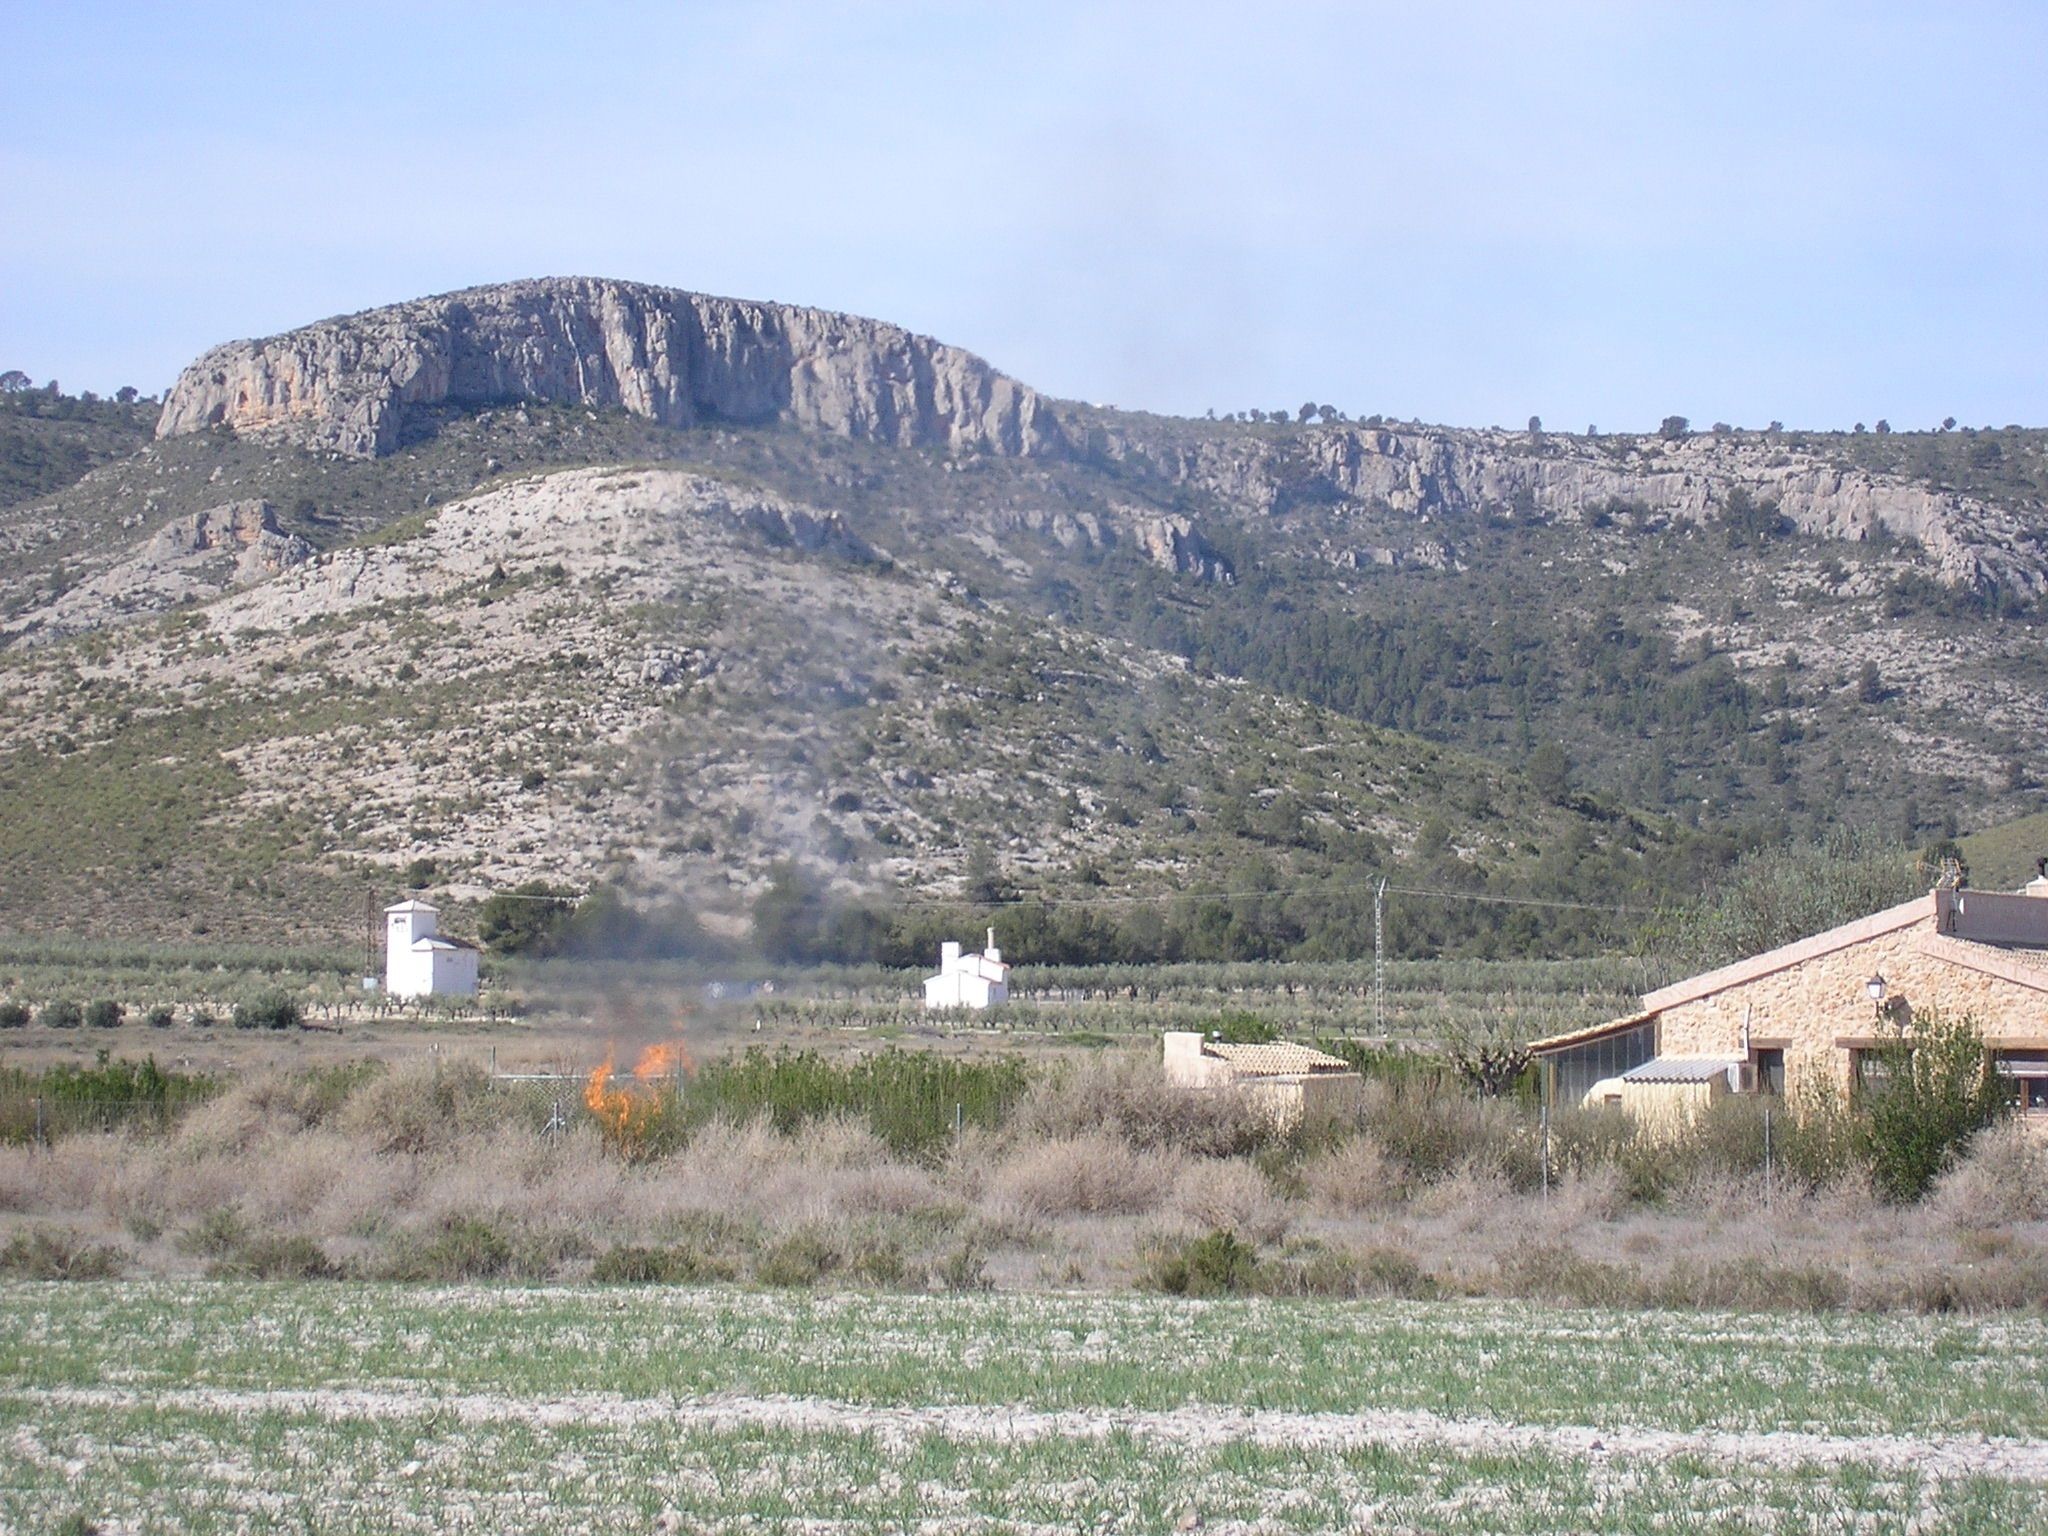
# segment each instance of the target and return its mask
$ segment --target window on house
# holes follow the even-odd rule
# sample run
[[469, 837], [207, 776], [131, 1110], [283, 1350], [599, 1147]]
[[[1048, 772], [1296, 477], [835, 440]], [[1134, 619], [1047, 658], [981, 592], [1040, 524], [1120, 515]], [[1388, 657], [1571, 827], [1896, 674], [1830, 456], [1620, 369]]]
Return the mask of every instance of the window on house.
[[1654, 1020], [1547, 1056], [1552, 1102], [1561, 1105], [1577, 1105], [1597, 1083], [1617, 1076], [1650, 1060], [1655, 1055], [1656, 1027]]
[[2048, 1116], [2048, 1053], [2036, 1051], [1998, 1051], [1994, 1053], [1994, 1070], [2003, 1081], [2009, 1098], [2022, 1114]]
[[1880, 1093], [1889, 1085], [1892, 1077], [1891, 1062], [1888, 1052], [1874, 1049], [1856, 1049], [1851, 1051], [1853, 1088], [1856, 1093]]
[[1783, 1048], [1759, 1048], [1755, 1053], [1756, 1084], [1758, 1092], [1783, 1097], [1785, 1089], [1785, 1052]]

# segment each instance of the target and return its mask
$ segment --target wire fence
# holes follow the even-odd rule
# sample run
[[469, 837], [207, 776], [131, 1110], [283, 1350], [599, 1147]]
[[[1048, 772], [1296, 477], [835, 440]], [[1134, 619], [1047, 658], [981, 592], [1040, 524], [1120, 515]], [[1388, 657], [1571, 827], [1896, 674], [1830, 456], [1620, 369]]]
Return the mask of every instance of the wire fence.
[[62, 1137], [132, 1130], [163, 1131], [194, 1106], [212, 1097], [222, 1086], [218, 1079], [159, 1070], [153, 1063], [108, 1063], [89, 1068], [57, 1067], [42, 1071], [0, 1068], [0, 1143], [46, 1145]]

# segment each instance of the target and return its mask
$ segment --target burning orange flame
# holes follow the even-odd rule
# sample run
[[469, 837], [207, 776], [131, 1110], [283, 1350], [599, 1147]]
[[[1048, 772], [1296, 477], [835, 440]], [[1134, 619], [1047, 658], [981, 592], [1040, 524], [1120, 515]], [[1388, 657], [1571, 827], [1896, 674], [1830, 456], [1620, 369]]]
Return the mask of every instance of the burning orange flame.
[[628, 1157], [637, 1154], [660, 1107], [659, 1081], [679, 1069], [694, 1070], [687, 1053], [679, 1042], [650, 1046], [644, 1050], [631, 1071], [632, 1083], [613, 1086], [615, 1055], [610, 1049], [603, 1063], [591, 1072], [583, 1096], [606, 1141]]

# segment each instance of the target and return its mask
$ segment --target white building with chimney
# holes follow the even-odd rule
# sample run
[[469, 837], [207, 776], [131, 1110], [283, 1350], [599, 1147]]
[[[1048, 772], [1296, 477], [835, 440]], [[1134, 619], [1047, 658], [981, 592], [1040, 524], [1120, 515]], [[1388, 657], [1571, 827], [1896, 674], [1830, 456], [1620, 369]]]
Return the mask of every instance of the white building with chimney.
[[1007, 979], [1010, 968], [1003, 960], [992, 927], [987, 930], [987, 946], [981, 953], [964, 953], [960, 942], [943, 943], [939, 971], [924, 980], [926, 1009], [961, 1008], [985, 1009], [1008, 999]]
[[478, 990], [478, 951], [474, 945], [439, 934], [437, 908], [415, 899], [387, 908], [387, 964], [384, 988], [390, 997], [404, 999], [433, 996], [475, 996]]

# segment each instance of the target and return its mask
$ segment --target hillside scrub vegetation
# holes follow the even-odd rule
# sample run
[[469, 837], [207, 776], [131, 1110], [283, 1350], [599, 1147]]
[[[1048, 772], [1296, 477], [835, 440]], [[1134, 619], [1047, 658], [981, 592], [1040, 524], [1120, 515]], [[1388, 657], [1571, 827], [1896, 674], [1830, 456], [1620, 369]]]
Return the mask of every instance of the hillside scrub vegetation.
[[1924, 895], [1939, 877], [1942, 845], [1917, 854], [1873, 828], [1837, 827], [1811, 842], [1792, 841], [1755, 848], [1744, 854], [1697, 900], [1647, 926], [1638, 944], [1663, 951], [1686, 970], [1702, 971], [1779, 947]]
[[1357, 1115], [1280, 1135], [1242, 1100], [1168, 1088], [1150, 1052], [1110, 1054], [1021, 1079], [1010, 1064], [926, 1066], [907, 1054], [848, 1065], [761, 1054], [685, 1081], [681, 1104], [659, 1083], [629, 1149], [580, 1112], [552, 1131], [560, 1097], [495, 1086], [482, 1073], [433, 1065], [252, 1076], [188, 1103], [182, 1113], [113, 1132], [0, 1147], [0, 1225], [23, 1254], [106, 1249], [125, 1270], [153, 1273], [744, 1280], [760, 1284], [907, 1287], [1155, 1286], [1186, 1292], [1253, 1289], [1280, 1294], [1514, 1295], [1622, 1305], [1899, 1309], [2036, 1307], [2048, 1298], [2041, 1149], [1996, 1127], [1946, 1165], [1917, 1204], [1880, 1201], [1868, 1169], [1809, 1149], [1802, 1123], [1780, 1112], [1767, 1165], [1759, 1102], [1729, 1100], [1676, 1141], [1650, 1142], [1617, 1115], [1566, 1110], [1551, 1119], [1548, 1164], [1536, 1115], [1513, 1097], [1483, 1099], [1423, 1074], [1370, 1082]]
[[[917, 452], [764, 425], [672, 429], [614, 410], [504, 402], [426, 411], [388, 458], [347, 460], [219, 430], [155, 440], [5, 514], [0, 685], [16, 727], [0, 752], [0, 917], [25, 927], [66, 911], [92, 932], [347, 941], [366, 880], [596, 887], [611, 873], [585, 849], [636, 847], [646, 887], [572, 925], [506, 923], [508, 952], [674, 953], [695, 941], [664, 914], [716, 898], [714, 933], [731, 934], [795, 857], [801, 880], [836, 894], [822, 916], [801, 890], [777, 889], [760, 930], [776, 959], [881, 959], [930, 937], [899, 908], [938, 890], [975, 904], [957, 828], [985, 827], [1045, 957], [1068, 961], [1328, 958], [1362, 952], [1374, 877], [1458, 896], [1395, 904], [1386, 934], [1396, 955], [1583, 955], [1627, 940], [1626, 908], [1683, 900], [1740, 850], [1880, 818], [1909, 843], [2034, 811], [2041, 657], [2002, 616], [2028, 606], [2032, 588], [1960, 582], [1903, 534], [1839, 539], [1796, 530], [1760, 474], [1785, 454], [1900, 473], [1947, 494], [1990, 497], [2034, 544], [2044, 436], [2037, 432], [1571, 437], [1399, 428], [1400, 441], [1526, 471], [1530, 456], [1590, 477], [1585, 505], [1470, 494], [1424, 513], [1327, 480], [1328, 447], [1379, 458], [1381, 421], [1191, 422], [1060, 405], [1072, 452], [1033, 461]], [[95, 585], [148, 552], [170, 520], [260, 499], [287, 535], [395, 578], [411, 596], [305, 604], [260, 581], [151, 616]], [[146, 438], [148, 410], [27, 390], [8, 396], [9, 424], [46, 435], [126, 411]], [[1679, 461], [1725, 487], [1683, 515], [1628, 496], [1630, 476], [1668, 476]], [[364, 763], [407, 761], [405, 814], [357, 777]], [[600, 562], [585, 513], [627, 541]]]

